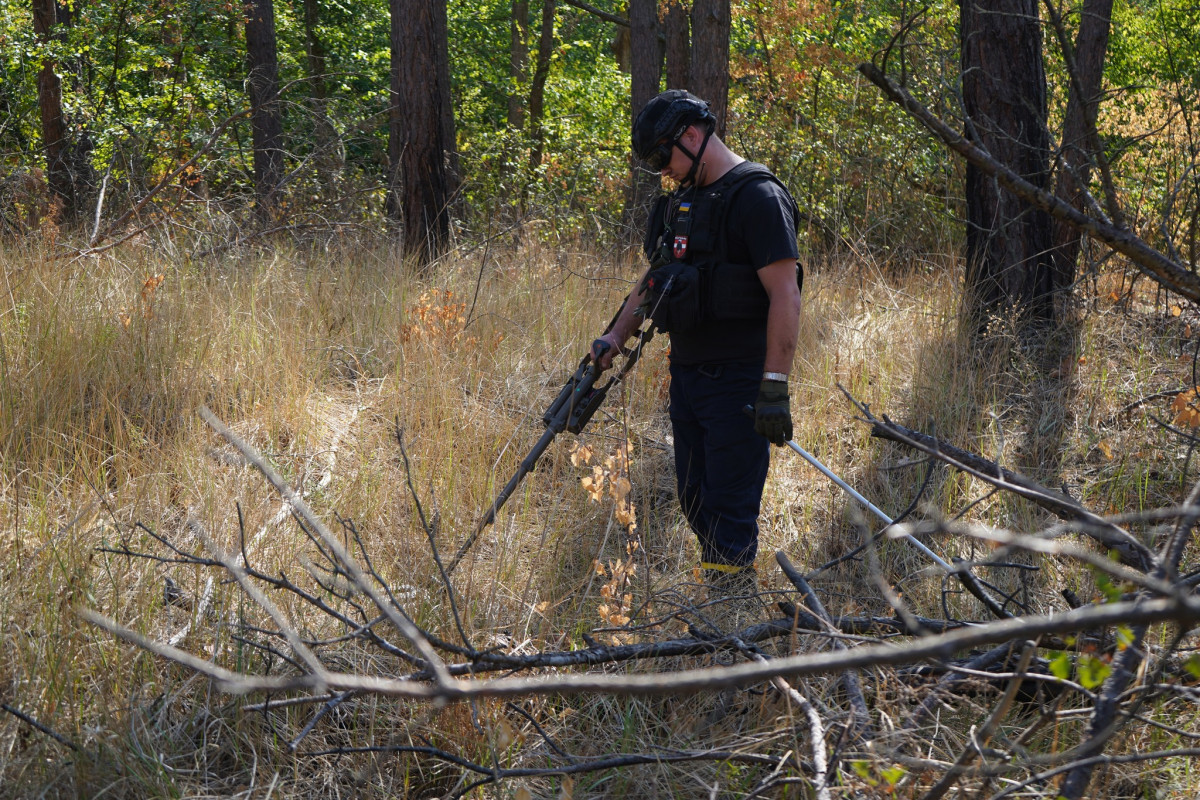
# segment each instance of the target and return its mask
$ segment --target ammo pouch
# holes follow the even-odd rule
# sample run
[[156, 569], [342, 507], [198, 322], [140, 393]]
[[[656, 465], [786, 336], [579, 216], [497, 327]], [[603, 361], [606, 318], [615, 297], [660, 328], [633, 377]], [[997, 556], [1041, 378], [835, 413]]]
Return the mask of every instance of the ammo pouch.
[[697, 266], [689, 263], [674, 261], [651, 269], [646, 278], [645, 301], [646, 316], [650, 317], [659, 331], [679, 333], [689, 331], [699, 326], [704, 320], [703, 283], [701, 271]]
[[693, 264], [675, 261], [651, 269], [647, 278], [645, 296], [646, 313], [662, 332], [685, 332], [706, 323], [765, 318], [769, 308], [769, 298], [756, 273], [746, 265], [727, 263], [712, 263]]

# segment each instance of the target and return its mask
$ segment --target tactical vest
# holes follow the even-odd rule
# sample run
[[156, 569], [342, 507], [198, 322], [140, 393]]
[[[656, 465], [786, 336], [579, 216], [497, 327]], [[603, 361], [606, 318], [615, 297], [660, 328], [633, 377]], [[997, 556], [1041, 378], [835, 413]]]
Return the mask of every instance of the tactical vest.
[[769, 298], [754, 267], [730, 262], [727, 253], [727, 220], [733, 201], [742, 188], [757, 180], [769, 180], [787, 189], [764, 165], [746, 161], [738, 164], [711, 186], [660, 196], [652, 211], [643, 249], [651, 263], [643, 309], [661, 331], [685, 332], [708, 322], [765, 318], [769, 307]]

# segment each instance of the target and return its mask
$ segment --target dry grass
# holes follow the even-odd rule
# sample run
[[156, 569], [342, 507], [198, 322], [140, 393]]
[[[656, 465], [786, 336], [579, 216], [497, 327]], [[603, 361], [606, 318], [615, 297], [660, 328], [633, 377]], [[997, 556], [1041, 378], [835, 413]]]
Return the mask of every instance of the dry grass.
[[[436, 524], [440, 552], [450, 555], [539, 434], [542, 410], [619, 302], [637, 267], [526, 243], [520, 250], [452, 256], [419, 281], [378, 251], [265, 252], [194, 263], [147, 244], [79, 263], [55, 261], [39, 245], [0, 245], [6, 268], [0, 287], [0, 622], [0, 698], [80, 746], [76, 754], [8, 714], [0, 723], [0, 796], [437, 796], [454, 787], [458, 773], [410, 756], [292, 757], [281, 747], [312, 713], [304, 707], [263, 719], [182, 672], [83, 624], [72, 611], [82, 605], [232, 666], [262, 669], [262, 654], [242, 647], [225, 624], [248, 612], [238, 594], [208, 572], [103, 553], [103, 545], [162, 552], [135, 522], [184, 547], [199, 548], [191, 520], [230, 549], [238, 547], [239, 514], [249, 554], [264, 570], [302, 577], [313, 547], [257, 476], [199, 421], [194, 409], [205, 403], [268, 457], [321, 515], [353, 519], [380, 573], [395, 587], [411, 587], [417, 620], [441, 636], [456, 637], [407, 480]], [[1129, 400], [1188, 382], [1190, 330], [1164, 308], [1095, 302], [1070, 336], [1059, 331], [1052, 366], [1000, 330], [988, 353], [973, 352], [956, 334], [956, 265], [949, 258], [897, 277], [880, 264], [854, 263], [808, 275], [794, 391], [797, 441], [892, 514], [910, 504], [924, 475], [900, 450], [871, 441], [835, 384], [878, 411], [1056, 484], [1063, 482], [1095, 510], [1136, 510], [1179, 499], [1186, 449], [1138, 418], [1116, 413]], [[600, 622], [603, 582], [592, 564], [625, 557], [627, 538], [610, 500], [590, 501], [564, 434], [456, 572], [466, 626], [476, 646], [571, 647]], [[535, 700], [524, 704], [566, 750], [583, 755], [713, 746], [807, 753], [794, 711], [764, 693], [713, 698]], [[665, 404], [665, 342], [658, 340], [623, 393], [610, 399], [583, 438], [602, 457], [632, 442], [631, 479], [643, 546], [631, 590], [647, 617], [692, 594], [694, 548], [674, 505]], [[344, 708], [305, 741], [310, 751], [349, 744], [428, 741], [472, 758], [534, 763], [545, 748], [523, 718], [499, 704], [428, 708], [382, 698]], [[774, 457], [764, 508], [760, 571], [773, 588], [784, 588], [770, 555], [779, 548], [810, 569], [858, 544], [862, 536], [842, 493], [787, 452]], [[700, 762], [610, 772], [575, 783], [575, 796], [709, 796], [713, 785], [744, 792], [762, 775], [751, 768]], [[940, 580], [903, 541], [881, 544], [886, 576], [921, 613], [940, 616]], [[816, 584], [833, 613], [887, 609], [858, 561], [823, 574]], [[1090, 596], [1090, 577], [1048, 563], [1022, 586], [1032, 610], [1062, 607], [1056, 592], [1067, 584]], [[985, 490], [963, 477], [936, 472], [918, 514], [955, 514]], [[1046, 522], [1023, 504], [993, 496], [971, 509], [970, 517], [1028, 532]], [[326, 655], [342, 669], [387, 669], [374, 655], [347, 646]], [[909, 690], [880, 679], [880, 709]], [[163, 602], [167, 576], [187, 595], [180, 606]], [[284, 605], [299, 626], [316, 625], [304, 607]], [[969, 555], [971, 544], [939, 540], [939, 551]], [[555, 796], [558, 782], [530, 782], [534, 796]], [[834, 687], [814, 681], [804, 691], [819, 700]], [[406, 472], [394, 429], [399, 424], [412, 472]], [[998, 584], [1019, 580], [1011, 571], [995, 571]]]

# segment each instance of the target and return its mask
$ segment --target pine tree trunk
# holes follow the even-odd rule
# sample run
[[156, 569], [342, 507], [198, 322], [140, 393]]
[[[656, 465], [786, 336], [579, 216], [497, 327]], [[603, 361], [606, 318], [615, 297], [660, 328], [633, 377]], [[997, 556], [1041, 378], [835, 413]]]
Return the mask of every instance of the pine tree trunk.
[[663, 23], [665, 38], [665, 56], [666, 84], [668, 89], [690, 89], [691, 69], [690, 21], [688, 11], [679, 0], [671, 0], [666, 7]]
[[[629, 8], [631, 28], [631, 120], [635, 118], [645, 104], [659, 93], [663, 59], [663, 46], [658, 16], [657, 0], [630, 0]], [[623, 212], [623, 217], [630, 243], [640, 242], [650, 205], [660, 189], [661, 181], [658, 176], [648, 172], [635, 161], [631, 163], [631, 181]]]
[[532, 141], [528, 169], [531, 176], [535, 175], [540, 166], [544, 149], [544, 92], [554, 45], [554, 25], [556, 6], [556, 0], [544, 0], [543, 5], [536, 64], [531, 86], [529, 102], [529, 118], [530, 134]]
[[[1090, 180], [1093, 155], [1100, 144], [1091, 138], [1097, 116], [1102, 87], [1103, 69], [1110, 29], [1113, 0], [1085, 0], [1074, 52], [1075, 74], [1070, 85], [1061, 141], [1061, 161], [1055, 188], [1057, 196], [1081, 210], [1085, 208], [1083, 193]], [[1053, 230], [1054, 260], [1058, 285], [1068, 286], [1074, 283], [1082, 236], [1076, 228], [1060, 220], [1055, 220]]]
[[[81, 213], [87, 188], [91, 178], [90, 153], [86, 130], [73, 140], [64, 114], [62, 98], [62, 83], [55, 61], [44, 59], [37, 77], [38, 100], [48, 188], [60, 207], [62, 219], [69, 222], [76, 220]], [[47, 44], [62, 37], [62, 30], [71, 24], [69, 7], [59, 5], [53, 0], [32, 0], [34, 30], [40, 42]]]
[[529, 9], [528, 0], [512, 0], [511, 9], [509, 67], [510, 89], [507, 101], [507, 125], [516, 130], [523, 130], [525, 122], [525, 109], [524, 98], [520, 90], [527, 78]]
[[[1046, 124], [1046, 91], [1037, 0], [961, 0], [963, 92], [968, 137], [1027, 180], [1044, 189], [1049, 177], [1049, 145]], [[1058, 288], [1050, 254], [1050, 216], [1027, 205], [970, 164], [966, 172], [966, 257], [967, 311], [981, 327], [992, 317], [1016, 314], [1029, 321], [1048, 321], [1054, 318], [1053, 295]]]
[[723, 137], [725, 132], [729, 75], [728, 71], [731, 21], [729, 0], [693, 0], [691, 19], [691, 91], [708, 102], [717, 122], [717, 135]]
[[283, 176], [283, 141], [281, 109], [278, 99], [278, 71], [273, 0], [248, 0], [245, 29], [247, 49], [248, 91], [250, 101], [255, 192], [259, 217], [265, 221], [274, 217], [278, 203]]
[[446, 71], [447, 43], [444, 34], [439, 39], [439, 0], [390, 0], [391, 33], [391, 102], [389, 112], [389, 187], [386, 202], [386, 212], [389, 218], [402, 224], [404, 254], [421, 270], [444, 251], [449, 238], [449, 211], [450, 187], [447, 172], [447, 108], [448, 86], [441, 86]]

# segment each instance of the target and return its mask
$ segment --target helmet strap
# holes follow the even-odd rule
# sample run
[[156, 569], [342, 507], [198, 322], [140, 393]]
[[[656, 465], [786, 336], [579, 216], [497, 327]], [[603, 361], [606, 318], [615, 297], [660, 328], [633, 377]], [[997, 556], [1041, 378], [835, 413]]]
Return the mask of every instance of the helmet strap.
[[708, 143], [714, 132], [714, 126], [708, 126], [701, 144], [696, 154], [692, 154], [689, 150], [680, 143], [676, 141], [676, 146], [691, 160], [692, 165], [685, 177], [681, 180], [680, 184], [685, 186], [693, 183], [697, 177], [697, 172], [701, 164], [701, 159], [706, 149]]

